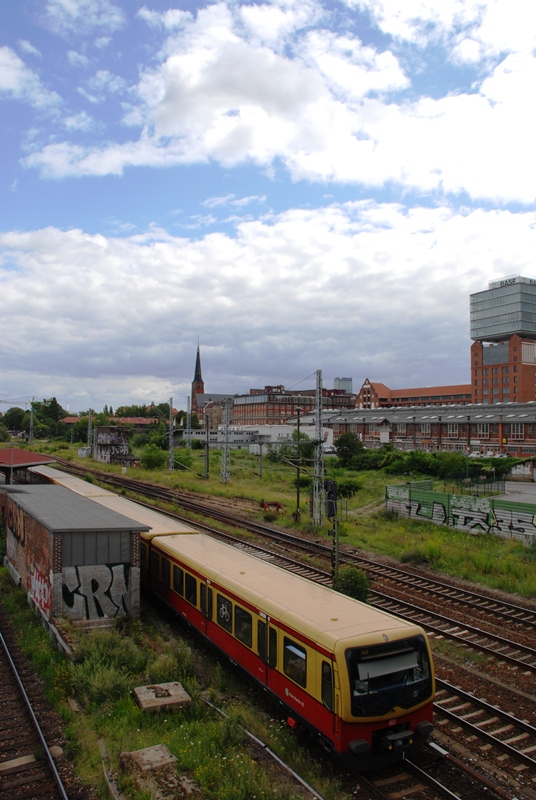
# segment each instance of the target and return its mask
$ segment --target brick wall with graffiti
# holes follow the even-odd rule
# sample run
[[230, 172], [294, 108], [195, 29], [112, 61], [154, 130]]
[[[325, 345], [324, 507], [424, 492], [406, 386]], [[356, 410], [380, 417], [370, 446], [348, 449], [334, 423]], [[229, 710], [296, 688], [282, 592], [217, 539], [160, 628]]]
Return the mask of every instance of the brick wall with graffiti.
[[6, 531], [6, 556], [13, 568], [20, 577], [21, 586], [27, 591], [31, 599], [48, 620], [52, 609], [52, 565], [53, 537], [46, 529], [12, 500], [8, 498], [5, 511]]
[[519, 541], [528, 546], [532, 546], [536, 540], [536, 505], [516, 503], [490, 497], [478, 497], [419, 490], [405, 484], [386, 487], [386, 510], [411, 519], [428, 521], [436, 524], [449, 526], [475, 535], [487, 533]]

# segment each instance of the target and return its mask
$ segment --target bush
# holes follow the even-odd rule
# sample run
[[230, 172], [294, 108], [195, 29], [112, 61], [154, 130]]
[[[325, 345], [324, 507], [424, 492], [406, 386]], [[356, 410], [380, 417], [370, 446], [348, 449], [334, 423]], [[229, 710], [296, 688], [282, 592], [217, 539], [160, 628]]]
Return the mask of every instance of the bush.
[[167, 453], [155, 444], [150, 444], [142, 451], [141, 460], [141, 464], [144, 469], [152, 470], [153, 469], [161, 469], [165, 466], [167, 459]]
[[338, 578], [333, 584], [333, 589], [339, 592], [362, 602], [368, 602], [370, 593], [370, 582], [365, 572], [354, 565], [348, 565], [341, 568]]

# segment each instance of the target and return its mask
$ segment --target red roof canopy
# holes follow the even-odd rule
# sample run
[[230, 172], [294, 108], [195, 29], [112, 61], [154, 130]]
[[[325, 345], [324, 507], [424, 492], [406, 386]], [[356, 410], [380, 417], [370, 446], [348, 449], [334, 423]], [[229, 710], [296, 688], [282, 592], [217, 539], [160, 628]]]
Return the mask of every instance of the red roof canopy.
[[15, 468], [36, 466], [45, 464], [51, 462], [53, 462], [57, 459], [44, 455], [17, 448], [4, 447], [0, 449], [0, 467], [9, 467], [13, 466]]

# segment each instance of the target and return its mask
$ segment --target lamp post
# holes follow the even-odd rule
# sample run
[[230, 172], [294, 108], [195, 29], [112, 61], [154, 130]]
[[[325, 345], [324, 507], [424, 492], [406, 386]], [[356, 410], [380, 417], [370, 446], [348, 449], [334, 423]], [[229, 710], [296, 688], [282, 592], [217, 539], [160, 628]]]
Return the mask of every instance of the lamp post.
[[296, 505], [295, 520], [299, 523], [301, 519], [300, 504], [300, 471], [301, 461], [300, 438], [300, 414], [303, 409], [300, 407], [295, 408], [297, 416], [297, 482], [296, 486], [297, 490], [296, 495]]

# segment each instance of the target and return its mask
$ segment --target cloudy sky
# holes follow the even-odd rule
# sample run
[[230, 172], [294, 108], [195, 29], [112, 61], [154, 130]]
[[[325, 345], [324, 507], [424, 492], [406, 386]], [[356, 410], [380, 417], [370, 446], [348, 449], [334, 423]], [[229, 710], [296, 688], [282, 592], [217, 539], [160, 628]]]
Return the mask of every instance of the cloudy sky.
[[4, 0], [0, 14], [0, 400], [55, 397], [72, 411], [173, 398], [176, 407], [185, 408], [199, 338], [206, 391], [240, 393], [275, 382], [312, 389], [314, 370], [322, 369], [324, 385], [332, 388], [334, 377], [352, 376], [356, 390], [367, 376], [395, 388], [469, 382], [469, 293], [486, 289], [489, 280], [514, 273], [535, 277], [536, 5], [522, 0], [275, 0], [271, 2], [144, 0]]

